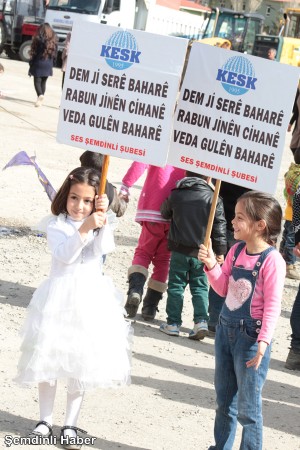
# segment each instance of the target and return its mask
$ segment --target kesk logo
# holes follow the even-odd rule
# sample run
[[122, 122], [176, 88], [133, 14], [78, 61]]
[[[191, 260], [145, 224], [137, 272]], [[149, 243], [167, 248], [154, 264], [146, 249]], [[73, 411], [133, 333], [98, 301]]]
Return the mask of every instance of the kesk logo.
[[105, 58], [107, 64], [114, 69], [119, 70], [123, 70], [128, 68], [135, 63], [140, 63], [139, 58], [141, 54], [138, 50], [137, 42], [135, 38], [132, 34], [127, 31], [118, 31], [113, 34], [110, 37], [104, 45], [102, 45], [100, 56]]
[[221, 69], [218, 69], [216, 80], [220, 81], [224, 89], [229, 93], [233, 95], [241, 95], [247, 93], [250, 89], [255, 90], [256, 88], [255, 84], [258, 78], [255, 78], [255, 74], [253, 66], [249, 60], [242, 56], [234, 56], [229, 59], [224, 65]]

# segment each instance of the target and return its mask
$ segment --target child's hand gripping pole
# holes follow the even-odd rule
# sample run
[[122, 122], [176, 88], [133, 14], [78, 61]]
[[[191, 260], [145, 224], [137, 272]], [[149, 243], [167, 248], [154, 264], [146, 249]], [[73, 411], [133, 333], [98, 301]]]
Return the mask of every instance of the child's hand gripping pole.
[[211, 207], [207, 226], [205, 238], [204, 243], [205, 247], [208, 248], [211, 233], [215, 214], [217, 202], [219, 194], [221, 182], [221, 180], [217, 180], [215, 186], [215, 188]]
[[106, 183], [108, 169], [109, 163], [109, 155], [104, 155], [104, 160], [103, 162], [101, 175], [98, 193], [99, 198], [102, 194], [104, 194], [105, 193]]

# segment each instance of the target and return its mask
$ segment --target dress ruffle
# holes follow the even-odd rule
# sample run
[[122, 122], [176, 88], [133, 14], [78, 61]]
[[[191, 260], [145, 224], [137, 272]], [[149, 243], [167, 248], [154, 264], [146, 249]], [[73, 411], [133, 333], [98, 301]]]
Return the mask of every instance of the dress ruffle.
[[114, 286], [110, 278], [102, 275], [100, 265], [95, 263], [79, 265], [73, 273], [49, 278], [43, 282], [35, 292], [30, 303], [26, 320], [21, 334], [23, 338], [21, 353], [16, 381], [27, 384], [43, 382], [53, 383], [60, 378], [68, 379], [69, 391], [86, 390], [98, 387], [108, 388], [126, 385], [130, 384], [131, 356], [131, 350], [133, 330], [129, 322], [124, 319], [124, 310], [122, 304], [122, 295]]

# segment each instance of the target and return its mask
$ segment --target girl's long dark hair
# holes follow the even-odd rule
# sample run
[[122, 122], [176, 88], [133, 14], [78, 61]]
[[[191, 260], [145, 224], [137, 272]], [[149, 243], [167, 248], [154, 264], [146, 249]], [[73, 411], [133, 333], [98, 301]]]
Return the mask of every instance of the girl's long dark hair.
[[57, 50], [57, 37], [55, 33], [51, 27], [48, 23], [43, 23], [38, 29], [35, 35], [32, 40], [31, 48], [30, 53], [32, 59], [40, 50], [43, 45], [44, 48], [42, 55], [43, 59], [51, 58], [55, 58]]
[[[80, 183], [87, 184], [95, 189], [95, 195], [97, 195], [100, 181], [97, 171], [91, 168], [82, 167], [78, 167], [70, 172], [60, 189], [58, 191], [52, 203], [51, 208], [52, 213], [57, 216], [60, 214], [67, 214], [67, 201], [71, 186]], [[95, 211], [94, 207], [92, 212]]]
[[279, 235], [281, 231], [282, 211], [280, 204], [274, 197], [269, 194], [257, 191], [249, 191], [240, 196], [237, 201], [239, 202], [243, 202], [246, 214], [251, 221], [265, 220], [266, 224], [266, 227], [261, 238], [270, 245], [275, 246]]

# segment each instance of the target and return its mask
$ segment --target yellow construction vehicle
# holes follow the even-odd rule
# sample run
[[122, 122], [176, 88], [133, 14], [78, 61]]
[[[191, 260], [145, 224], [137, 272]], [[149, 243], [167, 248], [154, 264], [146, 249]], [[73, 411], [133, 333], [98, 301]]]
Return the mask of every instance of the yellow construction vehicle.
[[213, 45], [221, 46], [224, 41], [228, 39], [231, 43], [232, 50], [245, 53], [252, 54], [256, 35], [262, 32], [264, 18], [261, 14], [240, 12], [235, 11], [225, 8], [213, 8], [205, 26], [202, 36], [201, 42]]
[[284, 14], [284, 20], [282, 21], [280, 30], [278, 36], [271, 36], [260, 34], [256, 36], [254, 44], [253, 55], [268, 58], [268, 51], [272, 48], [276, 50], [276, 60], [280, 62], [298, 67], [300, 67], [300, 9], [294, 8], [287, 8]]

